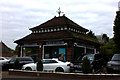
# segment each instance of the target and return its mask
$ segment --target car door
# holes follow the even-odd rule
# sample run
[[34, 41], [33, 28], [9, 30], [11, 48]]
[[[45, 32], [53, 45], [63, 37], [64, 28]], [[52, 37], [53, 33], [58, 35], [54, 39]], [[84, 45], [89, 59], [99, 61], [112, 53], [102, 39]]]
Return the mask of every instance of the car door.
[[58, 62], [54, 60], [44, 60], [43, 65], [44, 66], [44, 70], [55, 70], [58, 65]]
[[6, 70], [13, 69], [14, 69], [14, 63], [16, 59], [14, 59], [16, 58], [12, 59], [4, 65], [4, 67]]
[[57, 61], [53, 60], [50, 60], [48, 65], [47, 65], [50, 70], [54, 70], [59, 66]]
[[42, 60], [43, 64], [43, 70], [46, 70], [48, 68], [47, 65], [49, 62], [48, 60]]

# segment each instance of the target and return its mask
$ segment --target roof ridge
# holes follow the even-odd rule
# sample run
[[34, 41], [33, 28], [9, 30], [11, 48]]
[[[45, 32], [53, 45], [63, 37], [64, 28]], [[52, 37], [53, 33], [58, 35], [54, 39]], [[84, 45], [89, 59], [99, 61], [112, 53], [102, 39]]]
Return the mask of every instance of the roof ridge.
[[2, 41], [0, 42], [1, 46], [5, 46], [6, 48], [11, 49]]
[[70, 26], [75, 26], [75, 27], [87, 32], [89, 30], [87, 29], [86, 29], [76, 23], [67, 17], [65, 16], [58, 16], [60, 17], [55, 17], [37, 26], [32, 28], [30, 28], [30, 30], [34, 30], [42, 28], [47, 28], [61, 26], [67, 26], [72, 25]]

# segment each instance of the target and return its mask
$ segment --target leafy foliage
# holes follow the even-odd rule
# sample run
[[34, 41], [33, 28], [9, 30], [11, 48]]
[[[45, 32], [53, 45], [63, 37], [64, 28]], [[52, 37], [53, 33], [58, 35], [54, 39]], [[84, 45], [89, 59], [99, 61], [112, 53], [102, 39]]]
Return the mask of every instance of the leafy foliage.
[[102, 37], [103, 44], [106, 45], [109, 41], [109, 36], [108, 38], [107, 34], [103, 34]]
[[105, 45], [101, 45], [100, 50], [101, 55], [102, 54], [105, 61], [104, 62], [104, 66], [106, 66], [107, 62], [111, 59], [114, 53], [114, 50], [115, 44], [113, 40], [114, 39], [109, 39], [109, 43], [108, 41], [107, 44], [102, 43]]
[[88, 36], [93, 38], [96, 39], [96, 37], [94, 33], [90, 30], [87, 34]]
[[115, 52], [116, 54], [120, 54], [120, 11], [118, 11], [115, 19], [113, 28], [114, 30], [114, 38], [113, 39], [115, 43]]
[[12, 52], [15, 54], [18, 53], [18, 44], [15, 48], [16, 49]]
[[86, 57], [85, 57], [82, 62], [82, 72], [86, 74], [90, 73], [91, 71], [91, 67], [89, 59]]
[[41, 60], [39, 60], [37, 64], [37, 71], [43, 71], [43, 64]]
[[20, 69], [20, 64], [18, 59], [16, 59], [14, 63], [14, 69]]

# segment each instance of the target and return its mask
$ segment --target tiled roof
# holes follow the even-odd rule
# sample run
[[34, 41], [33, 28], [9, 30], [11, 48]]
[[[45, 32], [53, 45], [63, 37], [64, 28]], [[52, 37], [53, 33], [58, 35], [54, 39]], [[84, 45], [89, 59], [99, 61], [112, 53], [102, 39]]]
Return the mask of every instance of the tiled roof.
[[42, 40], [48, 40], [59, 39], [68, 38], [72, 38], [72, 34], [71, 36], [69, 32], [68, 34], [66, 31], [58, 31], [60, 32], [55, 32], [41, 33], [32, 33], [29, 35], [19, 40], [15, 41], [15, 43], [19, 42], [28, 41], [26, 42], [30, 41], [35, 42], [33, 41]]
[[79, 39], [84, 40], [90, 42], [97, 43], [97, 41], [90, 37], [84, 34], [80, 34], [69, 31], [58, 31], [60, 32], [56, 32], [42, 33], [32, 33], [29, 35], [23, 38], [16, 41], [15, 42], [15, 43], [19, 43], [30, 42], [43, 41], [44, 41], [47, 40], [45, 41], [50, 40], [55, 40], [68, 39]]
[[1, 41], [0, 43], [0, 47], [1, 51], [0, 52], [5, 53], [10, 53], [11, 51], [11, 50], [8, 46], [7, 47], [5, 43]]
[[35, 27], [30, 29], [31, 30], [37, 30], [41, 28], [50, 28], [63, 26], [67, 26], [77, 28], [83, 31], [87, 32], [88, 30], [79, 25], [71, 20], [65, 16], [61, 16], [59, 17], [55, 17], [50, 20], [48, 20], [48, 21], [41, 24]]

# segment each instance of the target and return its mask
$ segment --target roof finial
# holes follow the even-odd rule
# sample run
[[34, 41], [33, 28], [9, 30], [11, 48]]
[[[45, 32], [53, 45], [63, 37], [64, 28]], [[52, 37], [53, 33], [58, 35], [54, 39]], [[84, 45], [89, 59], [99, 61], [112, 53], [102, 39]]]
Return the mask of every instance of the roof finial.
[[57, 12], [59, 15], [60, 18], [60, 14], [65, 12], [61, 12], [60, 7], [59, 8], [57, 11]]

